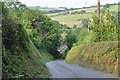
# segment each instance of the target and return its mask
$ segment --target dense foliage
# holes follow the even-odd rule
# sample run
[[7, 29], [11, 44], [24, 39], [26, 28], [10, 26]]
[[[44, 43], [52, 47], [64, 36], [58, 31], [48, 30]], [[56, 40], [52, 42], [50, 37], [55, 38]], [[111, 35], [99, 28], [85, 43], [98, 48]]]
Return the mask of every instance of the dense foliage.
[[118, 36], [118, 20], [114, 18], [116, 17], [113, 16], [113, 14], [111, 14], [109, 10], [103, 9], [102, 12], [100, 20], [95, 14], [93, 17], [93, 21], [91, 27], [93, 31], [96, 36], [95, 42], [106, 41], [110, 41], [111, 40], [112, 41], [117, 40]]
[[[17, 2], [16, 4], [14, 4], [15, 6], [10, 9], [9, 9], [9, 13], [10, 17], [15, 18], [13, 19], [18, 20], [18, 21], [22, 26], [23, 24], [23, 27], [27, 32], [32, 40], [36, 40], [38, 39], [38, 35], [39, 37], [41, 42], [41, 46], [42, 46], [47, 49], [50, 53], [54, 53], [56, 49], [56, 48], [59, 44], [59, 40], [58, 27], [61, 25], [58, 23], [53, 21], [48, 17], [42, 14], [39, 10], [35, 9], [33, 9], [33, 10], [26, 7], [22, 7], [22, 8], [20, 7], [16, 8], [16, 6], [18, 6]], [[9, 7], [13, 6], [10, 4], [9, 3]], [[19, 4], [19, 6], [21, 6], [20, 3]], [[55, 42], [54, 43], [54, 44], [51, 43]]]
[[[29, 77], [39, 77], [48, 75], [50, 73], [48, 73], [44, 62], [48, 60], [49, 60], [53, 59], [48, 57], [53, 57], [49, 55], [51, 54], [50, 53], [54, 56], [57, 48], [60, 45], [59, 40], [60, 36], [58, 33], [58, 29], [61, 25], [57, 22], [53, 21], [48, 17], [42, 14], [39, 10], [35, 9], [30, 9], [20, 2], [14, 1], [16, 2], [2, 2], [3, 17], [2, 19], [3, 23], [2, 27], [3, 35], [2, 33], [3, 39], [2, 37], [3, 42], [3, 46], [2, 44], [3, 50], [2, 48], [3, 54], [3, 78], [10, 78]], [[45, 57], [50, 58], [48, 59], [47, 59], [42, 62], [42, 55], [43, 55], [45, 59]], [[40, 54], [41, 52], [42, 54], [41, 56]], [[27, 66], [28, 64], [29, 66], [29, 67]], [[39, 71], [37, 70], [38, 68], [39, 70]], [[34, 64], [34, 69], [33, 67]], [[39, 52], [40, 50], [40, 53]]]

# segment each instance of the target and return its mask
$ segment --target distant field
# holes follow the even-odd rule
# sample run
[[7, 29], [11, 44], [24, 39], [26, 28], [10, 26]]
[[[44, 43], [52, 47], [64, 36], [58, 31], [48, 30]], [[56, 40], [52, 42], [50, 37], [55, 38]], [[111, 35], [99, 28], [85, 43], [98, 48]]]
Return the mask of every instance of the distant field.
[[41, 11], [51, 11], [55, 9], [53, 9], [38, 9]]
[[[78, 11], [85, 10], [87, 12], [96, 12], [94, 11], [98, 9], [95, 7], [92, 8], [80, 9], [73, 10], [69, 10], [70, 13]], [[56, 13], [48, 14], [48, 16], [57, 15], [57, 14], [66, 12], [65, 10], [64, 12], [60, 12]]]
[[[47, 15], [49, 16], [53, 19], [53, 20], [58, 21], [62, 24], [65, 24], [70, 27], [73, 27], [74, 24], [78, 26], [76, 27], [82, 27], [82, 25], [80, 19], [86, 19], [91, 18], [94, 13], [95, 15], [95, 11], [98, 9], [95, 7], [91, 7], [93, 8], [85, 8], [81, 9], [71, 10], [69, 11], [70, 13], [78, 11], [81, 12], [79, 11], [85, 10], [86, 12], [87, 13], [79, 14], [75, 14], [61, 15], [53, 17], [51, 17], [51, 16], [60, 14], [61, 13], [65, 13], [63, 12], [56, 13], [50, 14]], [[102, 8], [102, 7], [101, 6], [101, 8]]]
[[75, 22], [79, 20], [80, 19], [82, 19], [91, 18], [93, 14], [94, 13], [90, 14], [92, 13], [87, 13], [85, 14], [73, 14], [75, 15], [70, 14], [62, 16], [61, 14], [61, 16], [53, 17], [51, 18], [54, 20], [56, 20], [62, 22]]
[[71, 10], [69, 11], [72, 12], [84, 10], [87, 12], [93, 12], [98, 9], [95, 7], [92, 8], [85, 8], [81, 9]]
[[[50, 16], [53, 20], [58, 21], [62, 24], [65, 24], [70, 27], [74, 27], [73, 26], [75, 23], [78, 27], [82, 27], [82, 25], [80, 19], [88, 19], [89, 17], [89, 19], [94, 15], [92, 14], [96, 14], [96, 12], [94, 12], [98, 9], [95, 7], [91, 7], [93, 8], [86, 8], [73, 10], [69, 10], [70, 14], [65, 15], [58, 15], [58, 14], [66, 12], [67, 11], [57, 13], [49, 14], [47, 15]], [[114, 10], [114, 12], [118, 12], [118, 5], [111, 5], [109, 8], [109, 10], [113, 12]], [[82, 14], [71, 14], [73, 12], [79, 11], [80, 13], [81, 10], [85, 10], [86, 12]], [[103, 8], [102, 6], [101, 9]]]
[[111, 5], [109, 9], [111, 10], [109, 11], [112, 11], [118, 12], [118, 5], [113, 5], [112, 6]]
[[52, 17], [52, 19], [58, 21], [63, 24], [65, 24], [71, 27], [73, 27], [74, 23], [75, 24], [79, 27], [83, 26], [81, 25], [81, 21], [78, 20], [82, 19], [91, 18], [93, 14], [96, 14], [94, 13], [90, 14], [92, 13], [87, 13], [85, 14], [78, 14], [70, 15], [72, 14], [61, 16]]

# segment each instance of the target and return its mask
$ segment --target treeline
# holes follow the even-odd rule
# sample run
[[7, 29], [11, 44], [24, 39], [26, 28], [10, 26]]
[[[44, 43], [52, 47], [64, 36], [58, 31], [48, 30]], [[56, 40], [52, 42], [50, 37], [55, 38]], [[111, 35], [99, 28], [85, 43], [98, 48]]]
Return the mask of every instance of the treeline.
[[[3, 3], [3, 5], [4, 7], [3, 7], [3, 17], [5, 15], [5, 18], [7, 16], [9, 18], [14, 20], [11, 23], [13, 22], [16, 21], [15, 23], [17, 23], [18, 24], [19, 28], [17, 28], [19, 30], [19, 28], [23, 28], [23, 30], [26, 30], [24, 32], [26, 32], [28, 34], [28, 37], [35, 43], [35, 42], [38, 42], [41, 43], [41, 46], [48, 50], [50, 53], [54, 53], [56, 49], [56, 46], [60, 45], [58, 43], [59, 43], [59, 39], [60, 38], [58, 33], [58, 30], [60, 28], [61, 25], [57, 22], [51, 20], [50, 18], [42, 14], [38, 9], [30, 9], [26, 7], [26, 5], [24, 5], [21, 3], [20, 2]], [[3, 21], [4, 24], [6, 24], [6, 22], [5, 21]], [[6, 26], [7, 28], [9, 30], [8, 28], [9, 26]], [[14, 29], [10, 28], [11, 30], [14, 30]], [[36, 44], [37, 47], [39, 47], [40, 45], [39, 46]], [[4, 29], [4, 26], [3, 26], [3, 29]], [[16, 27], [13, 27], [13, 28], [16, 28]], [[22, 33], [21, 34], [23, 36]], [[54, 42], [54, 44], [52, 44]], [[4, 19], [7, 20], [7, 19]], [[18, 31], [21, 32], [21, 31]], [[16, 31], [16, 29], [15, 30]], [[5, 4], [5, 5], [4, 5]], [[9, 20], [8, 21], [9, 21]], [[5, 23], [4, 22], [5, 22]], [[12, 26], [12, 25], [11, 26]], [[6, 29], [5, 30], [6, 30]], [[5, 32], [6, 33], [6, 32]], [[20, 35], [19, 35], [20, 36]], [[22, 39], [22, 38], [21, 38]], [[12, 43], [11, 43], [12, 44]], [[52, 47], [51, 47], [52, 46]]]
[[[43, 55], [46, 55], [49, 59], [49, 55], [51, 54], [55, 57], [57, 56], [56, 53], [56, 51], [58, 47], [60, 44], [60, 39], [59, 28], [63, 25], [61, 25], [57, 22], [52, 20], [48, 17], [44, 15], [37, 9], [31, 9], [29, 8], [25, 5], [20, 2], [16, 1], [12, 2], [1, 2], [2, 4], [2, 13], [3, 11], [2, 18], [2, 39], [3, 43], [2, 48], [3, 55], [2, 53], [3, 65], [3, 78], [7, 78], [32, 77], [42, 77], [38, 75], [41, 75], [46, 76], [48, 73], [44, 62], [41, 62], [42, 58], [39, 56], [42, 55], [37, 52], [39, 51], [43, 52]], [[50, 53], [44, 54], [44, 51], [40, 51], [43, 50], [43, 49]], [[35, 50], [36, 52], [36, 53], [33, 51], [31, 50]], [[35, 48], [35, 47], [38, 49], [37, 51]], [[40, 70], [37, 70], [38, 69]]]
[[67, 11], [63, 12], [56, 15], [52, 15], [49, 17], [53, 17], [63, 15], [67, 15], [71, 14], [69, 15], [78, 14], [82, 14], [87, 12], [84, 10], [82, 10], [80, 11], [71, 12]]
[[67, 11], [65, 10], [52, 10], [48, 11], [42, 11], [44, 15], [45, 14], [49, 14], [62, 12]]
[[[114, 5], [118, 5], [118, 3], [112, 3], [114, 4], [109, 4], [101, 5], [101, 7], [105, 7]], [[91, 6], [89, 7], [82, 7], [85, 8], [93, 8], [98, 6]], [[81, 9], [83, 8], [78, 8]]]

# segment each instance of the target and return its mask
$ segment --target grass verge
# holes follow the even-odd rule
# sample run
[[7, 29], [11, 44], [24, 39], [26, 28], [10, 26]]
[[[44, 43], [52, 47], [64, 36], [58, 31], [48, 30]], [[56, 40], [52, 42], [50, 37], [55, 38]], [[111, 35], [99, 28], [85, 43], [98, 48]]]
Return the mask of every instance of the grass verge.
[[68, 63], [73, 64], [80, 66], [86, 67], [89, 68], [98, 70], [103, 71], [105, 71], [107, 73], [111, 73], [117, 75], [118, 75], [118, 48], [119, 50], [118, 46], [118, 42], [116, 41], [108, 41], [110, 42], [105, 42], [95, 43], [88, 45], [76, 46], [72, 48], [66, 57], [65, 61]]

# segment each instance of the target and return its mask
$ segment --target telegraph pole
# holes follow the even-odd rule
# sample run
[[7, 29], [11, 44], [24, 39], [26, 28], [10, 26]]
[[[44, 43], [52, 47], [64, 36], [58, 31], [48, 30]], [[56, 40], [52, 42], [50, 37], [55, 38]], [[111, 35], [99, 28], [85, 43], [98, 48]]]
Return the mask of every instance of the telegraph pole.
[[98, 0], [97, 9], [98, 18], [100, 19], [100, 0]]

